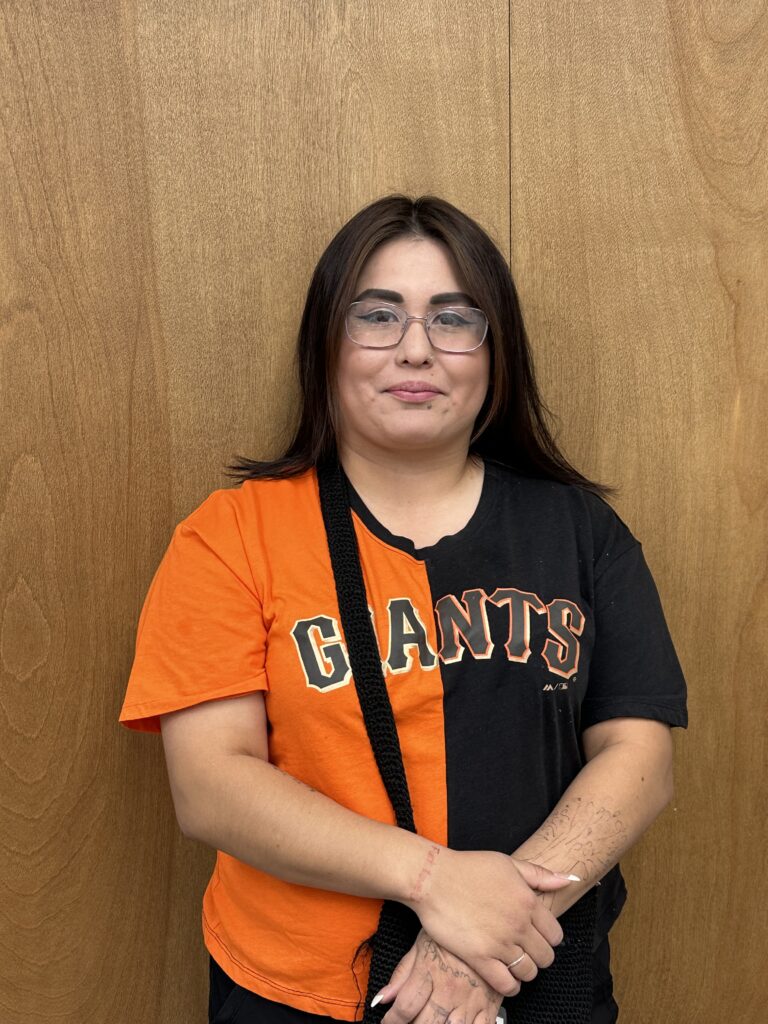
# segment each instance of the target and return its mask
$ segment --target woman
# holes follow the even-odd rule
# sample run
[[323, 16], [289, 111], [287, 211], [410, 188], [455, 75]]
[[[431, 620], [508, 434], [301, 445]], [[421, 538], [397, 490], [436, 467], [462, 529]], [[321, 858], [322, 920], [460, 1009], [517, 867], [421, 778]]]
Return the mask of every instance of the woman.
[[[184, 834], [216, 847], [217, 863], [203, 899], [203, 931], [211, 968], [210, 1020], [273, 1022], [358, 1019], [369, 967], [364, 941], [376, 931], [381, 900], [396, 901], [416, 913], [422, 929], [375, 1003], [386, 1024], [492, 1021], [502, 1003], [512, 1019], [524, 1015], [525, 999], [557, 1000], [545, 989], [568, 945], [559, 921], [591, 901], [589, 1016], [593, 1024], [615, 1020], [606, 936], [626, 897], [617, 862], [671, 800], [671, 726], [686, 724], [685, 684], [639, 544], [590, 482], [567, 463], [547, 431], [515, 290], [504, 258], [478, 224], [442, 199], [393, 195], [371, 203], [341, 228], [317, 264], [298, 335], [302, 406], [294, 441], [272, 462], [239, 461], [240, 488], [216, 490], [176, 528], [144, 602], [121, 720], [130, 729], [161, 732], [177, 818]], [[315, 470], [337, 457], [347, 479], [367, 597], [397, 728], [418, 835], [397, 826], [363, 726], [341, 628]]]

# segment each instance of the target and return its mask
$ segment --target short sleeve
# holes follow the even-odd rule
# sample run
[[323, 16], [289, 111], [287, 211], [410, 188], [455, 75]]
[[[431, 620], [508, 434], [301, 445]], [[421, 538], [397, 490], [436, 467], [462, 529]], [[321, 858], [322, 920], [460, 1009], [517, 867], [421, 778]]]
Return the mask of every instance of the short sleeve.
[[199, 508], [178, 525], [151, 582], [139, 617], [134, 658], [118, 722], [135, 731], [160, 732], [159, 715], [209, 700], [269, 689], [265, 669], [266, 634], [260, 598], [241, 536], [231, 492], [220, 490], [209, 496]]
[[686, 684], [664, 615], [657, 589], [644, 557], [640, 543], [630, 535], [629, 545], [608, 560], [595, 579], [594, 613], [595, 619], [595, 640], [586, 694], [582, 706], [582, 730], [603, 720], [619, 717], [635, 717], [657, 719], [674, 726], [687, 727]]

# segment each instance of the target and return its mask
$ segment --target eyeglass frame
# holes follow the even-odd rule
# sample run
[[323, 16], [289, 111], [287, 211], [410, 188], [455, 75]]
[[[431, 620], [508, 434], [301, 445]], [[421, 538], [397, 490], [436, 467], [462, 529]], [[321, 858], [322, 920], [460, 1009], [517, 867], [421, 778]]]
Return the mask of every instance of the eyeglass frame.
[[[349, 304], [345, 312], [344, 317], [345, 334], [349, 341], [359, 347], [370, 350], [387, 350], [397, 347], [403, 339], [411, 321], [416, 320], [424, 321], [425, 334], [432, 349], [449, 354], [464, 354], [475, 351], [483, 345], [487, 337], [489, 326], [489, 320], [487, 314], [477, 307], [462, 305], [448, 305], [423, 316], [412, 316], [402, 307], [383, 301], [375, 308], [402, 309], [406, 316], [403, 322], [400, 336], [396, 342], [386, 345], [364, 345], [352, 338], [348, 331], [347, 320], [349, 312], [353, 306], [362, 304], [362, 299]], [[429, 330], [430, 322], [437, 316], [448, 311], [463, 309], [473, 310], [481, 313], [485, 319], [485, 330], [479, 343], [471, 348], [458, 350], [445, 349], [435, 345], [431, 338]]]

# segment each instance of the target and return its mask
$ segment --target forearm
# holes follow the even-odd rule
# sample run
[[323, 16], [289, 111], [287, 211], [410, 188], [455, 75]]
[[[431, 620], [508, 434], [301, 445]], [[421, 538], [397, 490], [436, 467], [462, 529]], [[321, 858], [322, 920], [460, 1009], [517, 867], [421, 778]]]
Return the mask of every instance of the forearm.
[[375, 821], [351, 811], [264, 760], [245, 754], [231, 754], [206, 761], [204, 771], [198, 771], [186, 787], [186, 812], [178, 815], [184, 834], [223, 851], [260, 870], [293, 883], [366, 897], [402, 900], [410, 899], [434, 843], [397, 827]]
[[543, 865], [554, 871], [577, 875], [583, 880], [557, 892], [545, 894], [542, 899], [554, 914], [560, 915], [591, 887], [595, 885], [648, 828], [671, 799], [672, 791], [671, 757], [655, 743], [618, 742], [606, 746], [590, 760], [575, 778], [553, 810], [535, 833], [515, 851], [514, 856]]
[[262, 759], [246, 753], [231, 753], [201, 758], [174, 778], [174, 806], [184, 834], [213, 846], [266, 873], [300, 885], [377, 899], [393, 899], [411, 907], [434, 939], [470, 966], [497, 992], [510, 995], [519, 984], [504, 967], [519, 944], [540, 961], [552, 956], [551, 944], [563, 936], [555, 918], [538, 901], [533, 892], [569, 884], [544, 869], [521, 863], [495, 851], [455, 851], [405, 830], [364, 817], [340, 805]]

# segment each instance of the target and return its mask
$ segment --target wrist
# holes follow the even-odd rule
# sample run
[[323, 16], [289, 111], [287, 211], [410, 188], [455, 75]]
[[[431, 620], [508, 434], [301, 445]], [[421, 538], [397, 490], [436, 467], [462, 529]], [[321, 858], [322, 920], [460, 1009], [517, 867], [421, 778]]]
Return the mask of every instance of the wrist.
[[434, 889], [435, 876], [452, 854], [447, 847], [423, 837], [417, 837], [419, 841], [414, 847], [402, 874], [400, 894], [396, 898], [402, 903], [419, 914], [428, 905]]

